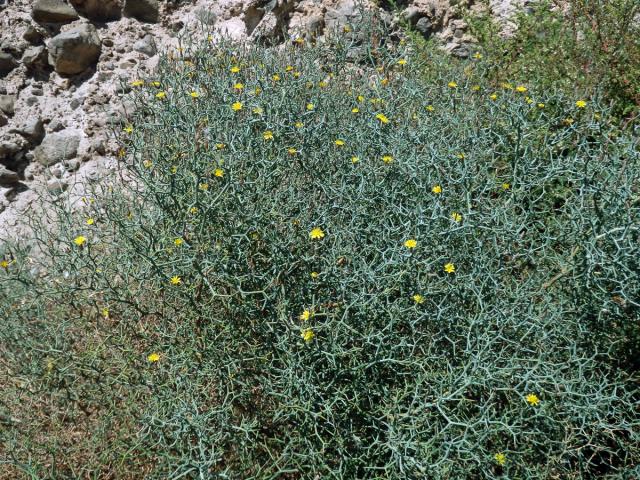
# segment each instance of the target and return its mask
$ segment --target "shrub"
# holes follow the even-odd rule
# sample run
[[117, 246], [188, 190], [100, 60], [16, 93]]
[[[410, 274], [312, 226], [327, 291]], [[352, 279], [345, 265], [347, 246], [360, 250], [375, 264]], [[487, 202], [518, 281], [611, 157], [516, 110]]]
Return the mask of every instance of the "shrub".
[[611, 126], [609, 109], [597, 99], [572, 98], [531, 84], [491, 87], [484, 63], [444, 64], [408, 46], [367, 40], [386, 37], [374, 18], [369, 31], [345, 31], [317, 45], [294, 42], [271, 50], [202, 40], [163, 58], [157, 77], [134, 83], [137, 117], [121, 132], [124, 182], [103, 186], [72, 212], [61, 211], [59, 231], [49, 236], [39, 229], [35, 246], [50, 260], [32, 272], [24, 253], [7, 246], [1, 312], [9, 321], [2, 333], [12, 374], [30, 386], [22, 396], [46, 400], [61, 418], [71, 413], [89, 423], [84, 430], [96, 444], [79, 449], [75, 441], [13, 427], [4, 433], [6, 462], [32, 475], [107, 476], [158, 478], [586, 478], [630, 475], [637, 468], [639, 419], [633, 360], [638, 347], [624, 338], [638, 338], [638, 141]]

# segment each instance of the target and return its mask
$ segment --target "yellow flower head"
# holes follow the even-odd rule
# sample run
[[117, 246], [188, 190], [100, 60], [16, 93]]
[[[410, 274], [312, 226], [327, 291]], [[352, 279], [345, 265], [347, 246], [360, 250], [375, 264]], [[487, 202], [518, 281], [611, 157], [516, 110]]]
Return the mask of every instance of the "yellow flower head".
[[358, 163], [359, 161], [359, 157], [355, 156], [352, 156], [351, 158], [351, 162], [354, 164]]
[[278, 81], [280, 80], [280, 76], [278, 74], [274, 74], [272, 77], [273, 82], [274, 81]]
[[458, 85], [455, 81], [451, 81], [448, 83], [448, 87], [454, 89], [458, 87]]
[[407, 60], [405, 59], [400, 59], [398, 62], [399, 65], [403, 66], [407, 64]]
[[79, 235], [81, 236], [77, 236], [74, 240], [75, 245], [79, 246], [80, 247], [84, 245], [87, 241], [87, 239], [85, 236]]
[[319, 277], [319, 273], [314, 271], [313, 270], [310, 274], [311, 278], [313, 279], [317, 279]]
[[432, 191], [434, 194], [438, 194], [442, 193], [442, 187], [438, 184], [433, 186]]
[[89, 225], [94, 225], [95, 221], [93, 218], [89, 218], [86, 220], [86, 224]]
[[202, 191], [207, 191], [209, 188], [209, 184], [207, 183], [200, 183], [199, 185], [199, 189]]
[[240, 71], [240, 67], [236, 65], [237, 66], [232, 66], [230, 69], [231, 73], [239, 73]]
[[494, 455], [494, 459], [497, 465], [502, 466], [503, 466], [506, 464], [507, 458], [506, 460], [506, 455], [502, 453], [497, 453]]
[[520, 93], [524, 93], [528, 91], [528, 90], [525, 86], [521, 86], [521, 85], [515, 88], [516, 91]]
[[315, 335], [312, 329], [308, 328], [301, 331], [301, 336], [303, 340], [307, 343], [311, 342], [315, 336]]
[[245, 86], [241, 83], [235, 83], [233, 87], [236, 90], [241, 91], [244, 87]]
[[380, 113], [376, 114], [376, 119], [377, 119], [383, 124], [387, 124], [389, 123], [389, 119], [384, 114]]
[[101, 312], [102, 314], [102, 315], [105, 319], [109, 317], [109, 309], [106, 307], [104, 307]]
[[327, 82], [325, 81], [321, 81], [318, 83], [318, 87], [321, 88], [326, 88], [327, 86]]
[[149, 83], [153, 86], [153, 87], [158, 88], [162, 85], [161, 84], [159, 81], [153, 81]]
[[176, 275], [176, 276], [171, 277], [170, 282], [173, 285], [178, 285], [182, 283], [182, 281], [181, 277], [180, 277]]
[[477, 52], [473, 55], [473, 57], [474, 59], [479, 60], [483, 58], [483, 55], [481, 53]]
[[174, 240], [174, 244], [177, 246], [181, 246], [184, 242], [182, 238], [177, 238]]
[[334, 140], [336, 141], [334, 142], [336, 146], [340, 147], [345, 145], [345, 142], [343, 140], [339, 139], [336, 139], [338, 140]]
[[123, 129], [123, 133], [124, 132], [128, 134], [131, 134], [133, 132], [133, 128], [132, 125], [128, 125]]
[[481, 89], [480, 85], [474, 85], [471, 87], [472, 91], [476, 91], [475, 92], [482, 90]]
[[236, 102], [232, 104], [232, 110], [236, 111], [240, 111], [243, 107], [243, 104], [240, 102]]
[[444, 265], [444, 271], [447, 273], [454, 273], [456, 269], [454, 264], [452, 263], [448, 263]]
[[456, 222], [461, 222], [462, 218], [462, 216], [460, 213], [456, 212], [452, 212], [451, 214], [451, 218]]
[[198, 92], [194, 91], [191, 91], [190, 94], [191, 97], [194, 98], [198, 98], [200, 96]]
[[358, 95], [356, 99], [359, 103], [362, 103], [365, 99], [366, 98], [362, 95]]
[[312, 239], [322, 239], [325, 235], [324, 231], [320, 228], [319, 227], [315, 227], [310, 231], [309, 236]]
[[266, 140], [273, 140], [274, 136], [273, 137], [273, 132], [269, 130], [268, 130], [263, 133], [263, 139]]
[[392, 163], [394, 159], [393, 156], [389, 155], [386, 155], [382, 157], [382, 161], [387, 164], [388, 164]]
[[502, 187], [505, 191], [506, 190], [510, 189], [511, 185], [507, 182], [503, 182], [505, 183], [502, 183]]
[[587, 104], [588, 103], [584, 100], [577, 100], [575, 104], [577, 108], [585, 108]]
[[417, 247], [417, 241], [414, 239], [408, 239], [404, 242], [404, 246], [409, 249], [413, 249]]
[[424, 108], [429, 112], [431, 112], [435, 111], [435, 109], [432, 105], [428, 105]]
[[494, 93], [495, 94], [491, 94], [489, 98], [493, 101], [497, 100], [498, 96], [498, 95]]
[[388, 78], [383, 78], [385, 79], [382, 79], [380, 83], [384, 86], [388, 85], [389, 81]]
[[412, 296], [412, 298], [416, 304], [423, 304], [425, 300], [423, 296], [419, 294], [416, 294]]
[[140, 87], [144, 85], [144, 81], [139, 79], [137, 79], [133, 81], [129, 84], [133, 87]]
[[256, 95], [259, 95], [262, 91], [263, 90], [259, 87], [256, 87], [254, 91], [255, 96]]
[[3, 260], [1, 261], [0, 262], [0, 267], [7, 269], [9, 267], [10, 263], [8, 260]]
[[288, 65], [285, 67], [285, 71], [288, 72], [289, 72], [293, 71], [294, 67], [292, 65]]
[[545, 104], [543, 103], [539, 103], [538, 102], [537, 107], [541, 109], [545, 108]]
[[159, 361], [161, 357], [159, 353], [153, 352], [147, 356], [147, 360], [152, 363], [158, 362]]
[[526, 395], [525, 399], [529, 405], [534, 406], [538, 406], [539, 402], [540, 404], [540, 400], [539, 397], [535, 394], [531, 393], [527, 395]]
[[310, 319], [312, 315], [310, 311], [305, 309], [299, 316], [299, 319], [302, 321], [307, 321]]
[[315, 107], [313, 103], [309, 103], [306, 106], [306, 108], [308, 111], [312, 111], [314, 108]]
[[224, 170], [220, 168], [218, 168], [214, 170], [214, 176], [220, 178], [224, 177]]
[[351, 112], [354, 113], [359, 113], [360, 111], [358, 107], [353, 107], [355, 108], [352, 108]]
[[166, 93], [165, 91], [161, 91], [155, 94], [156, 98], [162, 100], [166, 98]]
[[149, 160], [147, 159], [143, 161], [143, 166], [148, 169], [152, 167], [153, 165], [153, 163]]
[[221, 150], [225, 148], [226, 145], [223, 143], [216, 143], [215, 146], [217, 150]]
[[260, 107], [254, 107], [252, 110], [253, 113], [258, 115], [263, 113], [263, 109]]
[[295, 148], [291, 147], [290, 146], [287, 150], [287, 151], [289, 154], [290, 155], [294, 155], [298, 152], [297, 151]]
[[303, 122], [299, 121], [298, 120], [295, 124], [295, 127], [298, 128], [302, 128], [304, 126]]

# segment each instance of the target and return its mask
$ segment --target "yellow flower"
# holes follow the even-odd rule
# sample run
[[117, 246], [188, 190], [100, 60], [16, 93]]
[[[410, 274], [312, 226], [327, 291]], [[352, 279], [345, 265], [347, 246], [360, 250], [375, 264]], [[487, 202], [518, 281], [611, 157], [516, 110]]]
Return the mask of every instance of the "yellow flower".
[[346, 24], [343, 28], [343, 32], [346, 33], [348, 33], [352, 31], [351, 27], [347, 25]]
[[232, 104], [232, 108], [234, 111], [238, 111], [242, 109], [243, 108], [243, 104], [240, 102], [236, 102]]
[[310, 273], [311, 278], [313, 279], [317, 279], [319, 277], [319, 273], [314, 271]]
[[517, 86], [515, 89], [516, 91], [520, 93], [524, 93], [527, 92], [528, 89], [526, 87], [522, 86]]
[[299, 45], [303, 45], [304, 43], [304, 39], [301, 37], [297, 37], [294, 41], [295, 43]]
[[199, 93], [195, 91], [191, 91], [190, 94], [191, 97], [193, 98], [197, 98], [199, 97]]
[[301, 72], [297, 71], [293, 73], [294, 78], [299, 78], [301, 76]]
[[359, 113], [359, 111], [360, 111], [358, 107], [353, 107], [355, 108], [352, 108], [351, 112], [354, 113]]
[[505, 82], [504, 82], [500, 85], [505, 89], [511, 90], [513, 89], [513, 85], [509, 83]]
[[458, 85], [455, 81], [451, 81], [448, 83], [448, 87], [454, 89], [458, 87]]
[[497, 100], [498, 96], [498, 95], [494, 93], [495, 94], [491, 94], [489, 98], [493, 101]]
[[429, 112], [431, 112], [435, 111], [435, 109], [432, 105], [428, 105], [424, 108]]
[[307, 343], [311, 342], [313, 339], [315, 335], [312, 329], [308, 328], [301, 331], [301, 336], [303, 340]]
[[148, 169], [152, 167], [153, 163], [149, 160], [148, 159], [143, 161], [143, 166]]
[[322, 239], [325, 235], [325, 234], [321, 228], [317, 227], [315, 227], [310, 231], [309, 236], [312, 239]]
[[165, 91], [161, 91], [155, 94], [156, 98], [161, 100], [166, 98], [166, 93]]
[[87, 238], [85, 236], [79, 235], [81, 236], [77, 236], [74, 240], [74, 243], [78, 246], [82, 246], [87, 242]]
[[263, 109], [260, 107], [254, 107], [252, 110], [253, 113], [258, 115], [263, 113]]
[[128, 125], [123, 129], [123, 133], [124, 132], [128, 134], [131, 134], [133, 132], [133, 128], [132, 125]]
[[389, 155], [386, 155], [382, 157], [383, 162], [387, 164], [388, 164], [392, 163], [394, 159], [393, 156]]
[[241, 91], [244, 87], [245, 86], [241, 83], [235, 83], [233, 87], [236, 90]]
[[351, 162], [354, 164], [358, 163], [359, 161], [359, 157], [355, 156], [352, 156], [351, 158]]
[[191, 215], [192, 214], [196, 214], [198, 211], [197, 207], [191, 207], [189, 211]]
[[461, 152], [460, 152], [456, 154], [456, 157], [462, 160], [465, 158], [465, 154]]
[[109, 309], [106, 307], [104, 307], [101, 312], [102, 314], [102, 315], [105, 319], [109, 317]]
[[362, 103], [365, 99], [366, 98], [362, 95], [358, 95], [356, 99], [359, 103]]
[[290, 155], [294, 155], [298, 152], [297, 151], [295, 148], [291, 147], [287, 149], [287, 150]]
[[0, 267], [7, 269], [9, 267], [10, 263], [8, 260], [3, 260], [1, 261], [0, 262]]
[[218, 168], [214, 170], [214, 176], [220, 178], [224, 177], [224, 170], [220, 168]]
[[182, 283], [182, 281], [181, 277], [180, 277], [176, 275], [176, 276], [171, 277], [170, 282], [173, 285], [178, 285]]
[[502, 182], [502, 187], [504, 190], [508, 190], [511, 186], [508, 182], [504, 182], [503, 184]]
[[473, 57], [474, 59], [479, 60], [483, 58], [483, 55], [481, 53], [477, 52], [473, 55]]
[[588, 103], [584, 100], [579, 100], [574, 104], [579, 108], [585, 108], [587, 104]]
[[176, 174], [178, 169], [178, 167], [174, 165], [170, 168], [170, 172], [173, 174]]
[[299, 319], [302, 321], [307, 321], [310, 319], [312, 315], [310, 311], [309, 310], [305, 310], [299, 315]]
[[225, 148], [226, 145], [223, 143], [216, 143], [215, 146], [217, 150], [221, 150]]
[[313, 110], [314, 109], [314, 105], [313, 103], [309, 103], [306, 105], [306, 109], [309, 111]]
[[288, 72], [289, 72], [293, 71], [294, 67], [290, 65], [288, 65], [285, 67], [285, 71]]
[[230, 69], [231, 73], [239, 73], [240, 71], [240, 67], [238, 66], [232, 66]]
[[572, 118], [568, 117], [562, 122], [566, 125], [569, 126], [573, 124], [574, 122], [574, 120]]
[[541, 109], [545, 108], [545, 104], [543, 103], [539, 103], [538, 102], [537, 107]]
[[144, 81], [139, 79], [133, 81], [129, 84], [133, 87], [140, 87], [144, 85]]
[[181, 246], [184, 242], [182, 238], [177, 238], [174, 240], [174, 244], [177, 246]]
[[404, 242], [404, 246], [407, 248], [412, 249], [417, 247], [417, 241], [414, 239], [409, 239]]
[[255, 96], [256, 95], [259, 95], [262, 91], [263, 90], [259, 87], [256, 87], [254, 91]]
[[535, 394], [531, 393], [527, 395], [526, 395], [525, 399], [530, 406], [538, 406], [539, 402], [540, 404], [540, 400], [539, 397]]
[[423, 296], [419, 294], [416, 294], [412, 296], [412, 298], [416, 304], [423, 304], [425, 300]]
[[298, 120], [295, 124], [295, 127], [298, 128], [302, 128], [304, 126], [303, 122], [299, 121]]
[[203, 183], [199, 184], [199, 189], [203, 191], [207, 191], [209, 188], [209, 184], [207, 183]]
[[507, 458], [506, 460], [506, 455], [502, 453], [497, 453], [494, 455], [494, 459], [497, 465], [498, 464], [499, 466], [503, 466], [506, 464]]
[[323, 81], [321, 81], [318, 83], [318, 87], [321, 88], [326, 88], [327, 86], [327, 82]]
[[334, 140], [336, 141], [334, 142], [336, 146], [340, 147], [345, 145], [345, 142], [343, 140], [339, 139], [336, 139], [338, 140]]
[[389, 82], [390, 81], [386, 78], [385, 78], [383, 79], [382, 79], [380, 83], [382, 84], [380, 85], [386, 86]]
[[456, 269], [454, 264], [452, 263], [448, 263], [444, 265], [444, 271], [447, 273], [454, 273]]
[[159, 81], [153, 81], [149, 83], [153, 86], [153, 87], [158, 88], [162, 85], [161, 84]]
[[471, 87], [472, 91], [480, 91], [481, 88], [480, 85], [474, 85]]
[[437, 184], [432, 187], [432, 191], [434, 194], [438, 194], [442, 193], [442, 187], [438, 184]]
[[89, 225], [94, 225], [95, 222], [93, 218], [89, 218], [86, 220], [86, 224]]
[[159, 354], [155, 352], [153, 353], [152, 353], [147, 356], [147, 360], [152, 363], [158, 362], [161, 359], [160, 354]]
[[405, 59], [400, 59], [398, 62], [399, 65], [403, 66], [407, 64], [407, 60]]
[[452, 212], [451, 214], [451, 218], [456, 222], [460, 222], [462, 220], [462, 216], [460, 213], [456, 212]]
[[376, 113], [376, 119], [377, 119], [383, 124], [387, 124], [389, 123], [389, 119], [383, 114], [382, 113], [378, 113], [377, 115]]
[[278, 81], [280, 80], [280, 76], [278, 74], [274, 74], [272, 77], [273, 82], [274, 81]]
[[273, 137], [273, 132], [269, 130], [268, 130], [263, 133], [263, 138], [266, 142], [266, 140], [271, 140], [275, 137]]

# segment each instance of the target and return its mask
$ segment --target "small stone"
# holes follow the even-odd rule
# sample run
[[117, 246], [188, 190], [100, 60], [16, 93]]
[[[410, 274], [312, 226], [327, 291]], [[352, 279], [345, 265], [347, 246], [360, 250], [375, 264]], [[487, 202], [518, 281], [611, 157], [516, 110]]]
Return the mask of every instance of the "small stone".
[[150, 57], [156, 54], [157, 51], [154, 39], [152, 35], [147, 35], [140, 40], [134, 43], [133, 49], [138, 52]]
[[0, 52], [0, 78], [5, 76], [17, 67], [18, 63], [13, 56], [9, 53], [4, 52]]
[[16, 99], [15, 95], [0, 95], [0, 111], [4, 112], [7, 116], [13, 116], [15, 111], [14, 107]]
[[135, 18], [143, 22], [152, 23], [157, 23], [159, 19], [159, 6], [157, 0], [126, 0], [123, 12], [124, 16]]
[[60, 120], [56, 119], [55, 119], [50, 122], [49, 127], [49, 131], [52, 132], [58, 132], [66, 128], [65, 124]]
[[26, 99], [26, 103], [28, 106], [32, 106], [38, 104], [39, 101], [37, 96], [31, 96]]
[[122, 8], [120, 0], [70, 0], [73, 6], [84, 16], [92, 20], [101, 21], [110, 21], [119, 19], [121, 16], [121, 10]]
[[80, 136], [74, 132], [63, 132], [50, 134], [45, 137], [40, 146], [36, 147], [34, 151], [34, 156], [35, 160], [45, 166], [50, 166], [56, 163], [75, 157], [80, 143]]
[[46, 47], [42, 46], [33, 46], [28, 48], [27, 48], [23, 55], [22, 60], [28, 71], [32, 72], [37, 71], [43, 71], [49, 68], [48, 59], [48, 53]]
[[49, 44], [49, 62], [59, 74], [68, 75], [74, 75], [82, 72], [97, 62], [101, 52], [101, 46], [100, 39], [95, 28], [90, 24], [84, 24], [80, 26], [58, 35], [51, 40]]
[[8, 120], [6, 116], [2, 113], [0, 113], [0, 127], [6, 126], [8, 124]]
[[33, 117], [27, 120], [27, 121], [22, 127], [10, 130], [9, 129], [9, 133], [17, 133], [26, 139], [32, 145], [36, 145], [40, 144], [45, 136], [45, 131], [43, 126], [43, 122], [38, 117]]
[[77, 20], [79, 17], [77, 12], [69, 5], [61, 0], [37, 0], [32, 9], [32, 18], [39, 23], [68, 23]]
[[26, 29], [23, 35], [23, 39], [33, 45], [38, 45], [43, 42], [44, 36], [35, 26], [30, 24]]
[[63, 162], [63, 164], [67, 172], [73, 172], [78, 170], [80, 166], [80, 160], [74, 158], [67, 161]]
[[44, 167], [40, 164], [36, 162], [32, 162], [25, 168], [24, 173], [24, 178], [29, 181], [33, 180], [37, 176], [41, 175], [44, 171]]
[[68, 188], [68, 184], [62, 180], [57, 178], [53, 178], [47, 182], [47, 189], [49, 193], [56, 195], [63, 193]]
[[415, 27], [417, 31], [421, 33], [425, 38], [429, 38], [433, 32], [433, 25], [431, 21], [425, 17], [419, 19], [416, 23]]
[[2, 165], [0, 165], [0, 184], [5, 186], [9, 185], [13, 185], [19, 182], [19, 177], [17, 173], [12, 171], [8, 169]]

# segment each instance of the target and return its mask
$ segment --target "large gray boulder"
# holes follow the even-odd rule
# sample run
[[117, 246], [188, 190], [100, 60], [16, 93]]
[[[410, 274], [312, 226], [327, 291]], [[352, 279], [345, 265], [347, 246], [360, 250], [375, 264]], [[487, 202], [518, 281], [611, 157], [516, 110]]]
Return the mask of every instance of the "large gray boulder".
[[64, 75], [74, 75], [82, 72], [97, 62], [101, 52], [101, 42], [96, 30], [91, 24], [84, 24], [54, 37], [49, 43], [49, 62], [55, 69], [57, 73]]
[[123, 0], [70, 0], [75, 9], [84, 16], [92, 20], [101, 21], [107, 21], [116, 20], [121, 17], [122, 6]]
[[152, 23], [157, 23], [159, 19], [159, 6], [157, 0], [126, 0], [123, 13], [127, 17], [133, 17], [143, 22]]
[[74, 132], [67, 132], [63, 131], [58, 133], [54, 133], [47, 135], [39, 146], [34, 149], [34, 160], [45, 166], [50, 166], [61, 161], [70, 159], [75, 157], [80, 143], [80, 135]]
[[74, 8], [62, 0], [37, 0], [32, 9], [32, 18], [39, 23], [69, 23], [78, 19], [79, 17]]

